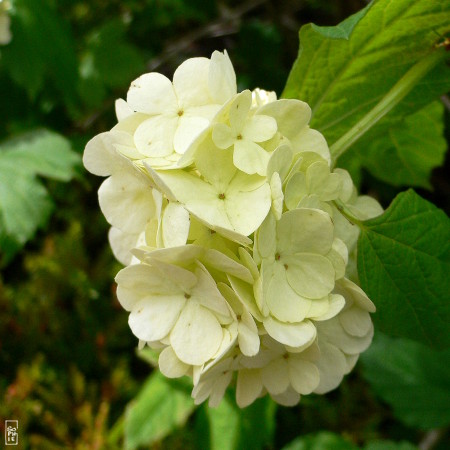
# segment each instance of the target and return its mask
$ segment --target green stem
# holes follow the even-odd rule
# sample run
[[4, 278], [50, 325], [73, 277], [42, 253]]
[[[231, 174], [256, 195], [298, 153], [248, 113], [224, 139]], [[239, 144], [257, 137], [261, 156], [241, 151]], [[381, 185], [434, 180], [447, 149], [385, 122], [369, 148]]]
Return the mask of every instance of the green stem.
[[398, 104], [418, 83], [428, 72], [447, 56], [445, 48], [435, 48], [432, 52], [422, 59], [409, 69], [406, 73], [390, 90], [373, 109], [368, 112], [361, 120], [331, 146], [330, 149], [333, 161], [333, 166], [338, 158], [357, 140]]
[[355, 217], [345, 205], [344, 203], [339, 200], [334, 200], [333, 202], [335, 206], [339, 211], [352, 225], [356, 225], [361, 229], [362, 229], [364, 225], [363, 225], [362, 221]]

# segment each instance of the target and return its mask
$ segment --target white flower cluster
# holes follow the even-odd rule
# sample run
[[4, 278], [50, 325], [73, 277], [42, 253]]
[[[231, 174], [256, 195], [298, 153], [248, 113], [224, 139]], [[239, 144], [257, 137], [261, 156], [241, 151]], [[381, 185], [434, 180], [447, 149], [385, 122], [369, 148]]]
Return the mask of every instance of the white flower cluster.
[[198, 404], [208, 399], [211, 407], [219, 404], [229, 383], [236, 382], [237, 404], [243, 408], [267, 393], [280, 404], [295, 405], [305, 393], [324, 393], [336, 388], [372, 340], [373, 328], [369, 314], [376, 308], [356, 284], [349, 280], [349, 254], [354, 252], [358, 231], [340, 212], [342, 206], [362, 220], [383, 212], [375, 199], [358, 196], [347, 171], [330, 169], [330, 153], [323, 135], [307, 126], [312, 112], [305, 102], [288, 99], [277, 100], [275, 94], [261, 90], [237, 92], [235, 73], [227, 53], [214, 52], [211, 58], [192, 58], [178, 66], [172, 81], [158, 73], [145, 74], [132, 83], [126, 99], [116, 101], [118, 124], [110, 131], [96, 136], [85, 146], [84, 163], [89, 172], [108, 177], [99, 188], [99, 205], [111, 227], [109, 238], [115, 256], [126, 266], [116, 276], [118, 300], [129, 313], [129, 325], [141, 344], [160, 350], [159, 368], [168, 377], [192, 376], [194, 385], [192, 396]]

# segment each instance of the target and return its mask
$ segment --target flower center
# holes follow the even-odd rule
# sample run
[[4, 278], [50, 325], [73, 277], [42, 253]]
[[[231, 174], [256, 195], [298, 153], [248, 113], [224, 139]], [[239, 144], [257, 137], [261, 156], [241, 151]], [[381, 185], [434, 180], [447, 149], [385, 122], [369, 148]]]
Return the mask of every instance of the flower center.
[[183, 110], [179, 110], [177, 114], [179, 114], [177, 115], [181, 117], [184, 113], [184, 111]]
[[192, 296], [187, 293], [185, 293], [184, 296], [186, 299], [190, 299], [191, 297]]
[[225, 194], [224, 193], [220, 193], [218, 196], [219, 199], [224, 200], [225, 198]]

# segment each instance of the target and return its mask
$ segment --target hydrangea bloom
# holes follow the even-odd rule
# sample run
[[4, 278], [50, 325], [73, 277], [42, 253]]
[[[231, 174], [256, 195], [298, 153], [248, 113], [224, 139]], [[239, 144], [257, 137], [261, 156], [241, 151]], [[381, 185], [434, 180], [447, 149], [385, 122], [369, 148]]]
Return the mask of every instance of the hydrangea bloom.
[[129, 313], [129, 324], [139, 343], [159, 350], [159, 370], [168, 377], [192, 376], [193, 386], [192, 396], [197, 404], [209, 399], [210, 406], [218, 406], [229, 383], [236, 383], [237, 404], [243, 408], [265, 393], [282, 405], [295, 405], [303, 394], [327, 392], [337, 387], [372, 340], [373, 330], [370, 314], [376, 308], [353, 280], [355, 248], [358, 231], [341, 213], [343, 207], [362, 220], [383, 212], [376, 200], [358, 195], [348, 172], [332, 168], [327, 144], [321, 133], [308, 127], [312, 111], [302, 100], [277, 100], [275, 93], [258, 89], [237, 93], [235, 74], [227, 53], [214, 52], [211, 58], [193, 58], [183, 63], [176, 71], [172, 81], [157, 73], [144, 74], [132, 83], [126, 100], [116, 101], [118, 124], [110, 131], [94, 137], [86, 146], [83, 163], [91, 173], [108, 177], [99, 188], [99, 205], [111, 227], [109, 238], [114, 255], [126, 266], [116, 276], [118, 301]]

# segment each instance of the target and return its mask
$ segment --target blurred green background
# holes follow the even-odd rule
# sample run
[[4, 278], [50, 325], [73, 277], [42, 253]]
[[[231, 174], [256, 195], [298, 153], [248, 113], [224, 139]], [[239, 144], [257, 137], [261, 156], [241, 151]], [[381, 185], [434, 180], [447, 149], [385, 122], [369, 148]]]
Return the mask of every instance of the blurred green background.
[[[298, 51], [298, 31], [302, 24], [334, 25], [368, 4], [363, 0], [251, 0], [247, 1], [165, 0], [9, 0], [9, 6], [12, 41], [0, 48], [0, 159], [11, 148], [21, 148], [26, 154], [26, 143], [32, 142], [36, 147], [65, 148], [64, 161], [48, 163], [62, 172], [57, 175], [32, 167], [17, 167], [18, 178], [23, 168], [27, 184], [22, 189], [40, 192], [32, 217], [24, 219], [23, 232], [12, 236], [0, 223], [0, 434], [4, 435], [4, 419], [19, 419], [20, 448], [42, 449], [115, 449], [123, 446], [124, 410], [139, 392], [153, 367], [136, 354], [137, 343], [128, 327], [126, 315], [115, 298], [114, 276], [121, 267], [113, 258], [107, 240], [108, 226], [99, 210], [96, 192], [102, 180], [87, 173], [80, 162], [85, 143], [95, 135], [115, 126], [114, 99], [125, 97], [130, 82], [144, 72], [157, 71], [171, 77], [176, 67], [188, 57], [210, 56], [213, 51], [227, 49], [238, 77], [238, 89], [260, 87], [280, 95]], [[345, 442], [323, 434], [319, 445], [295, 448], [347, 448], [345, 441], [360, 445], [372, 439], [406, 440], [425, 444], [431, 433], [398, 421], [389, 406], [375, 396], [358, 367], [337, 390], [325, 396], [307, 396], [294, 408], [275, 407], [263, 401], [240, 415], [248, 441], [237, 443], [235, 448], [281, 448], [298, 436], [325, 430], [341, 434]], [[173, 427], [143, 448], [166, 449], [208, 448], [207, 408], [202, 407], [178, 421], [186, 425]], [[433, 191], [418, 190], [423, 196], [449, 212], [449, 182], [445, 175], [448, 165], [433, 172]], [[364, 173], [360, 189], [374, 194], [386, 207], [398, 190]], [[432, 445], [419, 448], [449, 449], [450, 441], [445, 430], [437, 430]], [[183, 384], [172, 387], [175, 391], [190, 392]], [[225, 415], [223, 421], [231, 427], [234, 422]], [[240, 414], [230, 408], [230, 418]]]

